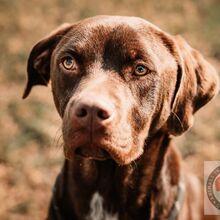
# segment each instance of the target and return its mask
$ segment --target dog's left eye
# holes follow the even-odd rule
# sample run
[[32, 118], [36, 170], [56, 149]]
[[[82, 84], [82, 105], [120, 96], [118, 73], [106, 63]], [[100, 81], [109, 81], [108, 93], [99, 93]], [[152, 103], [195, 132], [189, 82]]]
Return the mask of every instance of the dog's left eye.
[[62, 62], [63, 67], [68, 70], [72, 69], [74, 65], [74, 59], [70, 56], [66, 57], [65, 57]]
[[148, 69], [143, 65], [139, 65], [141, 64], [137, 65], [135, 68], [135, 70], [134, 74], [138, 76], [142, 76], [147, 74], [148, 73]]

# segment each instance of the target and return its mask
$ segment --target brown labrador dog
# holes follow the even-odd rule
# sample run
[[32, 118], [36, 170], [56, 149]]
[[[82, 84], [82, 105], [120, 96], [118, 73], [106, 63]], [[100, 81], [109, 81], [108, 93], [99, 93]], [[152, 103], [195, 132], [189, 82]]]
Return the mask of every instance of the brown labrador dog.
[[195, 220], [204, 218], [201, 204], [202, 198], [199, 181], [183, 169], [180, 155], [171, 142], [173, 136], [180, 135], [192, 126], [194, 113], [214, 97], [218, 90], [218, 77], [213, 67], [204, 59], [200, 53], [193, 49], [180, 36], [171, 36], [145, 20], [134, 17], [98, 16], [72, 24], [63, 25], [35, 45], [30, 54], [28, 62], [28, 83], [22, 98], [26, 98], [34, 85], [46, 85], [51, 80], [55, 105], [63, 122], [64, 153], [66, 158], [63, 168], [56, 181], [49, 211], [48, 219], [95, 220], [129, 220], [168, 219]]

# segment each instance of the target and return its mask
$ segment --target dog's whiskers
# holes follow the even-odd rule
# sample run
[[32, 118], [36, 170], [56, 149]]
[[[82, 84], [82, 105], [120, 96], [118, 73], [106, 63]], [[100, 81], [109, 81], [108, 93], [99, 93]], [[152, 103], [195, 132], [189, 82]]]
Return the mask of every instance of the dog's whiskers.
[[176, 118], [180, 124], [182, 129], [183, 131], [184, 129], [184, 127], [179, 117], [175, 112], [171, 111], [171, 112]]
[[58, 128], [52, 142], [52, 146], [56, 146], [54, 147], [59, 148], [63, 147], [62, 136], [63, 138], [62, 129], [60, 128]]

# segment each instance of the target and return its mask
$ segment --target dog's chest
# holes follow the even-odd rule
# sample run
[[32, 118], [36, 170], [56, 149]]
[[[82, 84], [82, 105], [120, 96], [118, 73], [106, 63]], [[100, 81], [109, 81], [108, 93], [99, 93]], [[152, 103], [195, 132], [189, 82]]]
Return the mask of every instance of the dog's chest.
[[116, 213], [110, 213], [106, 210], [104, 208], [103, 203], [104, 205], [104, 200], [102, 196], [97, 192], [95, 192], [92, 197], [90, 203], [90, 209], [89, 213], [86, 218], [86, 220], [118, 220], [118, 214]]

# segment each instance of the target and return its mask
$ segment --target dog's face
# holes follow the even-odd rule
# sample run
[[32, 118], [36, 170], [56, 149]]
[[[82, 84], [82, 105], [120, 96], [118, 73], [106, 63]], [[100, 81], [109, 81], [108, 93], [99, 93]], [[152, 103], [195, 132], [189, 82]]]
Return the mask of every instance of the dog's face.
[[100, 16], [81, 21], [72, 25], [65, 25], [59, 28], [48, 37], [39, 42], [33, 49], [29, 58], [28, 67], [29, 81], [24, 96], [28, 95], [32, 86], [38, 84], [46, 85], [51, 77], [52, 88], [55, 104], [60, 115], [63, 119], [63, 125], [64, 151], [67, 158], [72, 159], [76, 155], [92, 159], [103, 160], [110, 157], [122, 165], [127, 164], [136, 159], [143, 153], [145, 141], [159, 130], [176, 135], [182, 133], [192, 125], [193, 113], [210, 100], [217, 91], [217, 78], [214, 70], [198, 53], [190, 48], [182, 39], [173, 37], [163, 32], [151, 24], [139, 18]]

